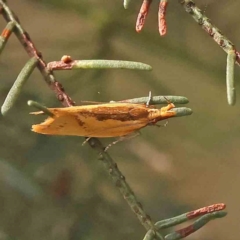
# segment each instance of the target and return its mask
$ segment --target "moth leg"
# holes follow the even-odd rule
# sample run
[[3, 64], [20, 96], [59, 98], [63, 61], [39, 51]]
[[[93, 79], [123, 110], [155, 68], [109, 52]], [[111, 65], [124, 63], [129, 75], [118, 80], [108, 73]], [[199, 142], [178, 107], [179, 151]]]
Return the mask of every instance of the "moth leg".
[[87, 137], [83, 143], [82, 144], [83, 147], [92, 137]]
[[128, 140], [136, 137], [140, 135], [140, 132], [138, 131], [131, 133], [127, 135], [120, 137], [115, 141], [111, 143], [106, 147], [105, 146], [104, 152], [105, 152], [112, 146], [116, 144], [125, 140]]
[[163, 124], [153, 124], [153, 126], [162, 127], [167, 127], [167, 126], [169, 122], [167, 121]]
[[156, 122], [154, 121], [149, 123], [148, 125], [150, 126], [163, 127], [167, 127], [168, 123], [169, 123], [168, 120], [163, 124], [156, 124]]
[[148, 99], [146, 103], [146, 107], [150, 107], [149, 106], [152, 96], [152, 94], [150, 90], [149, 93]]

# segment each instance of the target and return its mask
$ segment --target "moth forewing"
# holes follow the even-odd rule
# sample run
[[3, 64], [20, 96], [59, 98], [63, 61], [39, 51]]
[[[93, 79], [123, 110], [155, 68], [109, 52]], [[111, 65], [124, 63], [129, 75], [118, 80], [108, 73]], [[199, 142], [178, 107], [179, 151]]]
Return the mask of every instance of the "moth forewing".
[[[152, 108], [142, 104], [116, 103], [104, 104], [80, 106], [64, 108], [49, 108], [48, 110], [55, 115], [46, 119], [43, 123], [32, 126], [32, 130], [37, 133], [53, 135], [72, 135], [90, 137], [111, 137], [124, 136], [136, 131], [150, 124], [154, 124], [158, 121], [165, 119], [174, 115], [174, 112], [168, 111], [174, 107], [174, 105], [170, 104], [166, 107], [159, 109]], [[38, 112], [32, 114], [42, 114]]]

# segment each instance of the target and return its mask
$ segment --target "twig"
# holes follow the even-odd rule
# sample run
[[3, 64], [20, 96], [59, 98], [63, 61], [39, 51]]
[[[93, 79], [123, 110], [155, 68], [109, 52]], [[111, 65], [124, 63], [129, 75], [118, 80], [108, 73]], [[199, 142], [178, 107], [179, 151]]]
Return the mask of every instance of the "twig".
[[[100, 148], [101, 150], [99, 157], [99, 161], [100, 159], [107, 170], [108, 168], [108, 172], [114, 183], [121, 193], [131, 208], [132, 210], [137, 216], [139, 220], [145, 228], [147, 230], [154, 229], [154, 225], [152, 221], [151, 220], [150, 216], [145, 213], [142, 206], [140, 202], [138, 202], [134, 193], [126, 181], [125, 178], [118, 168], [117, 164], [115, 163], [108, 153], [104, 151], [105, 149], [101, 143], [100, 141], [95, 138], [91, 138], [88, 142], [89, 142], [90, 146], [98, 151], [99, 151]], [[160, 236], [159, 240], [160, 239], [164, 239]]]
[[[196, 5], [193, 0], [179, 0], [179, 2], [185, 9], [187, 13], [191, 14], [195, 21], [208, 33], [210, 37], [212, 37], [215, 42], [227, 53], [230, 51], [234, 50], [236, 51], [234, 47], [234, 44], [222, 34], [218, 28], [211, 23], [210, 19], [208, 19]], [[239, 53], [237, 54], [237, 58], [236, 60], [239, 65], [240, 63]]]
[[218, 28], [211, 23], [211, 22], [202, 12], [196, 5], [193, 0], [179, 0], [179, 2], [185, 9], [189, 14], [191, 14], [195, 21], [208, 33], [210, 37], [212, 37], [215, 42], [226, 52], [228, 56], [227, 61], [227, 97], [229, 105], [234, 105], [236, 101], [233, 72], [234, 69], [233, 62], [237, 63], [240, 67], [240, 54], [236, 49], [233, 43], [226, 37], [222, 34]]
[[14, 32], [20, 42], [30, 57], [35, 57], [39, 60], [38, 61], [37, 67], [43, 76], [46, 82], [49, 86], [55, 93], [58, 100], [65, 106], [70, 106], [75, 104], [72, 100], [65, 92], [62, 86], [59, 82], [57, 82], [52, 72], [49, 71], [46, 66], [46, 63], [43, 61], [41, 53], [37, 50], [35, 46], [31, 40], [30, 37], [27, 32], [23, 29], [14, 13], [11, 10], [7, 5], [4, 0], [0, 0], [0, 5], [2, 6], [2, 10], [1, 13], [7, 22], [11, 21], [16, 23], [14, 30]]

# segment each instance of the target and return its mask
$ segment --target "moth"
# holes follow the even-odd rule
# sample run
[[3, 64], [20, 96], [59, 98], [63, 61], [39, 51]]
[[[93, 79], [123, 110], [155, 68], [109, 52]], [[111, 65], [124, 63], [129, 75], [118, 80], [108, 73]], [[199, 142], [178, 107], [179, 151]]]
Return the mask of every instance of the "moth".
[[[52, 116], [47, 118], [44, 122], [32, 126], [32, 131], [42, 134], [55, 135], [71, 135], [89, 137], [97, 137], [101, 138], [126, 136], [139, 130], [149, 125], [155, 125], [157, 122], [174, 116], [176, 112], [170, 110], [176, 106], [172, 103], [168, 103], [168, 105], [159, 109], [158, 109], [153, 106], [148, 106], [148, 104], [115, 103], [107, 103], [103, 104], [77, 106], [62, 108], [47, 108], [52, 114]], [[30, 113], [36, 115], [45, 113], [41, 111]]]

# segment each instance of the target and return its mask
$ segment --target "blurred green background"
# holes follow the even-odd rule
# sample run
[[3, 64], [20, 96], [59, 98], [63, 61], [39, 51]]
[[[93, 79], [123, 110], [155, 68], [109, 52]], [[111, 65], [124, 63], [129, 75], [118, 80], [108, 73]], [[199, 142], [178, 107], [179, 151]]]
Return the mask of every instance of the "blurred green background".
[[[72, 0], [65, 1], [61, 0], [8, 0], [9, 4], [16, 14], [47, 62], [58, 60], [65, 54], [70, 55], [75, 59], [113, 59], [139, 61], [149, 64], [154, 68], [152, 72], [121, 70], [106, 70], [58, 71], [56, 76], [70, 96], [77, 102], [82, 100], [105, 101], [147, 96], [150, 90], [156, 95], [184, 95], [191, 101], [187, 106], [193, 108], [193, 116], [171, 119], [166, 128], [149, 127], [142, 130], [141, 136], [118, 144], [109, 150], [147, 212], [156, 221], [170, 217], [204, 206], [219, 202], [227, 203], [228, 217], [214, 221], [186, 239], [196, 240], [227, 239], [234, 240], [239, 239], [239, 195], [240, 167], [239, 159], [240, 151], [240, 91], [237, 83], [237, 104], [233, 107], [227, 106], [225, 81], [226, 55], [184, 10], [178, 1], [170, 1], [167, 15], [168, 31], [165, 37], [159, 37], [157, 26], [157, 15], [158, 1], [153, 2], [143, 31], [139, 35], [135, 31], [135, 21], [142, 1], [133, 1], [128, 10], [123, 10], [122, 1]], [[0, 239], [35, 240], [65, 239], [101, 240], [142, 239], [145, 231], [110, 180], [96, 154], [87, 144], [82, 147], [83, 137], [59, 137], [38, 135], [30, 131], [32, 124], [40, 122], [40, 118], [29, 115], [30, 109], [25, 102], [30, 99], [36, 100], [50, 107], [60, 106], [54, 95], [45, 83], [37, 70], [35, 70], [17, 104], [8, 116], [0, 119], [0, 141], [1, 145], [0, 164]], [[238, 26], [240, 2], [232, 0], [197, 0], [198, 5], [219, 29], [234, 42], [239, 49], [240, 30]], [[28, 57], [16, 38], [12, 36], [1, 56], [1, 72], [0, 98], [2, 103], [9, 90]], [[240, 69], [236, 66], [235, 75], [237, 81], [240, 77]], [[113, 139], [103, 139], [105, 144], [112, 143]], [[2, 18], [0, 25], [2, 30], [6, 23]]]

